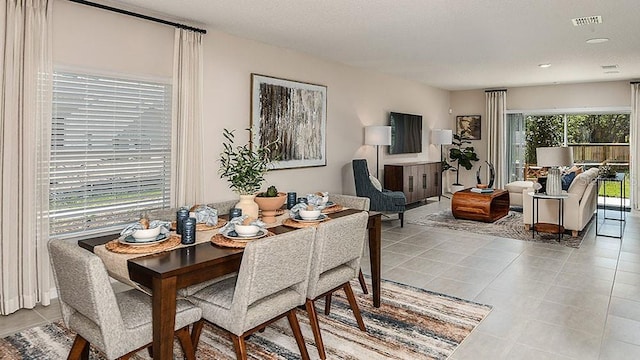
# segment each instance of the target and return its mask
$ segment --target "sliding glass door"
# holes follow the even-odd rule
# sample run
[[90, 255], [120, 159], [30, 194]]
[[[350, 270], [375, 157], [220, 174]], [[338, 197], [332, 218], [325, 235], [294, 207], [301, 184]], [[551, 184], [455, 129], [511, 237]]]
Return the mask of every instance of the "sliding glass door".
[[508, 138], [507, 155], [507, 165], [508, 169], [506, 183], [524, 179], [523, 174], [525, 162], [525, 153], [526, 145], [525, 126], [524, 115], [521, 113], [512, 113], [507, 115], [507, 134]]

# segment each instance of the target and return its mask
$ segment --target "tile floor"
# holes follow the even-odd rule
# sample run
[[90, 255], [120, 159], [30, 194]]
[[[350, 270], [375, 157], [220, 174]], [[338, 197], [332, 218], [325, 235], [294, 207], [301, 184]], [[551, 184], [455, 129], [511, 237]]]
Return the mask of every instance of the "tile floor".
[[[451, 360], [477, 359], [640, 359], [640, 217], [628, 216], [623, 240], [595, 236], [595, 226], [591, 226], [580, 248], [574, 249], [559, 245], [534, 243], [491, 236], [486, 236], [407, 224], [408, 220], [419, 212], [434, 212], [449, 208], [449, 203], [443, 198], [441, 202], [430, 201], [427, 205], [406, 212], [405, 228], [400, 228], [397, 220], [383, 222], [382, 277], [388, 279], [494, 306], [493, 310], [452, 355]], [[55, 303], [51, 306], [19, 311], [9, 316], [0, 317], [0, 337], [59, 318], [59, 306]], [[363, 261], [363, 272], [368, 273], [368, 261]]]

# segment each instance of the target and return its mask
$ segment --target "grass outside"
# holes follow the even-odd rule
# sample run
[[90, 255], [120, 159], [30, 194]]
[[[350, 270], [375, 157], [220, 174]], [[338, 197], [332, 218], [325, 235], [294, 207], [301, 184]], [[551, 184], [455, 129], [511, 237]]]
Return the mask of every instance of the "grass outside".
[[[621, 192], [621, 187], [619, 182], [613, 181], [607, 181], [603, 182], [599, 190], [599, 196], [605, 196], [605, 192], [607, 197], [621, 197], [622, 193]], [[624, 198], [629, 198], [630, 194], [630, 181], [627, 175], [624, 182], [624, 194], [625, 194]]]

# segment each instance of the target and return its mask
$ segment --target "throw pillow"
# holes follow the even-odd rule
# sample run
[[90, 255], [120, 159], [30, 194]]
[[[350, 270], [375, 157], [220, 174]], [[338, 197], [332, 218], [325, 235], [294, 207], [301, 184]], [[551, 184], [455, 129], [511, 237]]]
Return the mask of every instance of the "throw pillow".
[[562, 190], [568, 190], [572, 182], [576, 176], [577, 175], [576, 172], [570, 172], [570, 173], [563, 175], [562, 174], [561, 182], [561, 186]]
[[372, 176], [373, 175], [369, 175], [369, 178], [372, 184], [378, 191], [382, 191], [382, 186], [380, 182], [377, 178]]

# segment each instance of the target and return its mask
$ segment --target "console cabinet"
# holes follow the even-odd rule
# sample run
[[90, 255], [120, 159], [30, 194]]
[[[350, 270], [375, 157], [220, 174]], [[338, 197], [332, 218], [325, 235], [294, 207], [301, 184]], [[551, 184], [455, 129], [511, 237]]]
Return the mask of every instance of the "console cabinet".
[[416, 162], [414, 163], [390, 164], [384, 164], [384, 188], [390, 190], [403, 192], [407, 199], [407, 203], [411, 203], [421, 201], [430, 197], [440, 196], [442, 191], [441, 180], [441, 162]]

